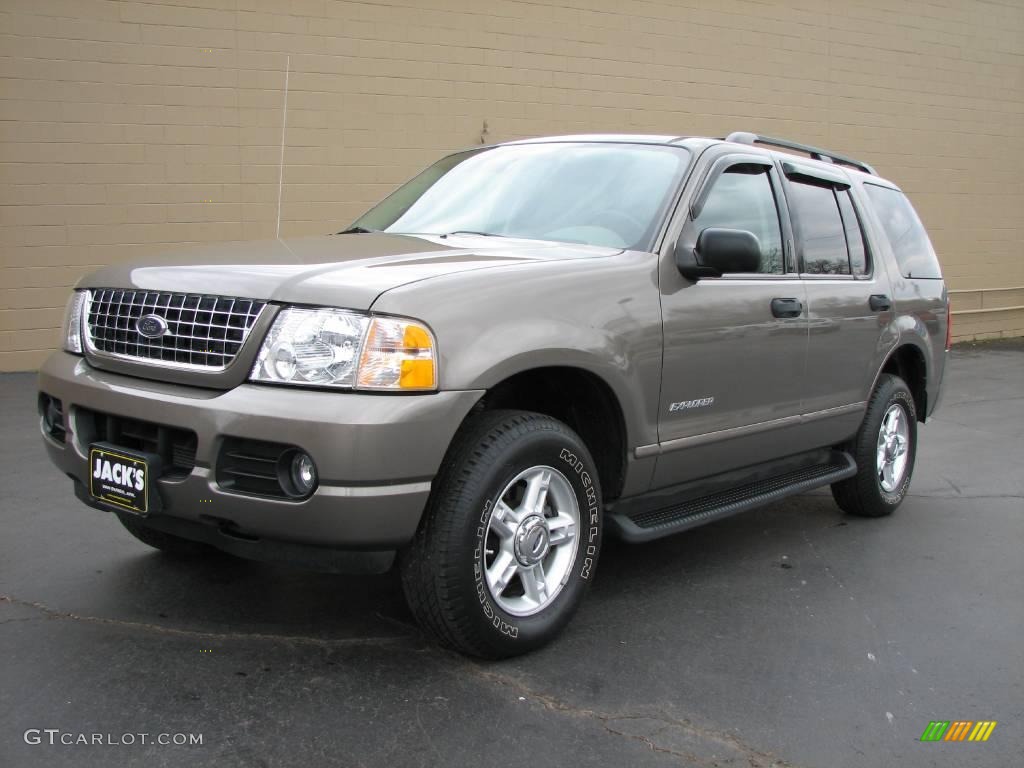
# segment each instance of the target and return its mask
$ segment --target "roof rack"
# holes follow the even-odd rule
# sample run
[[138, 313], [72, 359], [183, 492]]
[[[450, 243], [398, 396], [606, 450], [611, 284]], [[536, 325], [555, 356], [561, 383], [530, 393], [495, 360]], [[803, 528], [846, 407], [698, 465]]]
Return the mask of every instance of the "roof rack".
[[760, 144], [804, 152], [808, 154], [812, 159], [827, 162], [851, 166], [872, 175], [878, 175], [872, 166], [844, 155], [816, 147], [748, 132], [736, 131], [725, 137], [725, 141], [749, 145]]

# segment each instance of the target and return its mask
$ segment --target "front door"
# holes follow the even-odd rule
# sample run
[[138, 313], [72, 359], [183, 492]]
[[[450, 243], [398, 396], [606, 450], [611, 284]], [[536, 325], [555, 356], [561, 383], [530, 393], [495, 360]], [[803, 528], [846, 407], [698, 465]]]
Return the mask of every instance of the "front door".
[[803, 283], [789, 265], [789, 229], [775, 165], [765, 156], [732, 154], [714, 159], [695, 193], [684, 199], [685, 217], [678, 240], [684, 249], [694, 247], [702, 230], [712, 227], [744, 230], [755, 234], [761, 246], [761, 263], [758, 272], [687, 280], [677, 270], [671, 246], [663, 256], [661, 286], [664, 329], [664, 353], [659, 422], [659, 447], [653, 487], [658, 488], [749, 465], [802, 450], [791, 439], [799, 429], [808, 331]]

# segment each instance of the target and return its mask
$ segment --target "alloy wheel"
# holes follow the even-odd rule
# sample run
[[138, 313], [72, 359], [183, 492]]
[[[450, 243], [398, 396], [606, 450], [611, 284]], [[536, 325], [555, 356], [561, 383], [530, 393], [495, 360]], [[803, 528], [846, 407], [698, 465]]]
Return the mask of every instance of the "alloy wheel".
[[887, 493], [893, 493], [898, 489], [904, 477], [909, 459], [909, 429], [906, 412], [899, 403], [893, 403], [888, 408], [882, 420], [877, 441], [876, 471], [881, 488]]
[[558, 470], [549, 466], [534, 466], [518, 474], [499, 495], [490, 515], [485, 543], [485, 580], [491, 596], [501, 609], [514, 616], [529, 616], [542, 610], [555, 599], [570, 577], [577, 550], [576, 540], [580, 524], [580, 511], [576, 495], [568, 479]]

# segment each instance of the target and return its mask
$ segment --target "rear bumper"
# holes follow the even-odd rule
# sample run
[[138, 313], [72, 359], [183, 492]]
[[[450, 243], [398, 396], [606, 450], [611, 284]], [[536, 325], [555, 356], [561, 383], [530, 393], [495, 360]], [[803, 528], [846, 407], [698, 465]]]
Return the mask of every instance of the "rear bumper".
[[[80, 357], [58, 351], [44, 365], [39, 374], [39, 390], [62, 401], [67, 438], [63, 445], [44, 435], [47, 450], [54, 463], [80, 487], [79, 495], [88, 502], [88, 445], [82, 445], [76, 427], [76, 409], [82, 408], [192, 430], [197, 436], [195, 467], [184, 479], [159, 479], [156, 483], [162, 510], [148, 518], [150, 525], [219, 546], [217, 536], [211, 541], [196, 524], [241, 542], [283, 543], [346, 550], [392, 550], [408, 542], [417, 528], [429, 491], [452, 437], [482, 391], [456, 391], [414, 396], [326, 392], [247, 384], [224, 392], [150, 381], [93, 369]], [[228, 436], [294, 444], [314, 457], [321, 482], [314, 494], [302, 502], [225, 491], [216, 482], [215, 462], [220, 441]]]

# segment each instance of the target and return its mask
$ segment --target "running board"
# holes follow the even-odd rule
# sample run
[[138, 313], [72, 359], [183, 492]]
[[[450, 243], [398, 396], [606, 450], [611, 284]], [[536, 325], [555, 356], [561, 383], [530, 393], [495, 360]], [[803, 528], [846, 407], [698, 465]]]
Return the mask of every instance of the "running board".
[[790, 496], [852, 477], [858, 472], [854, 458], [844, 452], [832, 451], [825, 462], [798, 468], [754, 482], [736, 486], [707, 495], [650, 509], [620, 512], [613, 510], [607, 518], [614, 533], [629, 542], [644, 542], [663, 537], [744, 511], [771, 503]]

